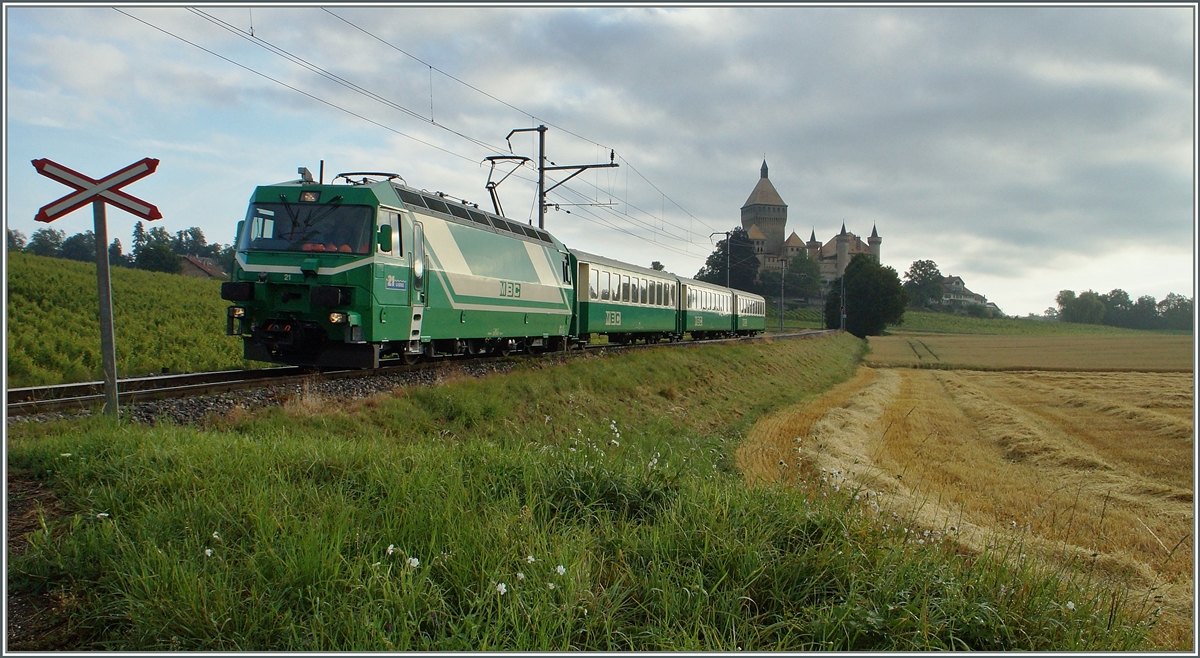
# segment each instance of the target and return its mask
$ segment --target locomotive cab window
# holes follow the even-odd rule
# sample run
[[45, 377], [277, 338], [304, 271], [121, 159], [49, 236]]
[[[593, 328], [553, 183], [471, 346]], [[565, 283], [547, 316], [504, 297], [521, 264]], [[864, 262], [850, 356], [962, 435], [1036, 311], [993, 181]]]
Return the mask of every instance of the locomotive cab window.
[[593, 269], [590, 274], [590, 280], [589, 295], [590, 299], [595, 300], [599, 298], [599, 290], [600, 272]]
[[279, 203], [251, 203], [247, 213], [245, 229], [238, 246], [239, 250], [326, 252], [363, 255], [370, 253], [375, 233], [375, 209], [365, 205], [343, 205], [336, 203], [341, 197], [334, 197], [331, 203], [291, 203], [284, 200]]

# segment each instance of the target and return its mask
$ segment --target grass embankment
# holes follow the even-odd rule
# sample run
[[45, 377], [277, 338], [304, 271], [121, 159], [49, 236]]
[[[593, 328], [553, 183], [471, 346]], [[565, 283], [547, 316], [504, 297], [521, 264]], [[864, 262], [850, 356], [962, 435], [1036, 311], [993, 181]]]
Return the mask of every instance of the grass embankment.
[[[8, 264], [7, 376], [9, 388], [102, 380], [96, 268], [94, 264], [10, 252]], [[229, 303], [220, 299], [220, 281], [112, 267], [111, 278], [118, 377], [157, 374], [164, 367], [178, 373], [251, 367], [241, 357], [241, 341], [225, 336], [225, 310]]]
[[812, 340], [644, 351], [559, 365], [532, 363], [508, 375], [446, 383], [348, 405], [301, 397], [280, 408], [218, 420], [208, 428], [109, 426], [102, 419], [11, 427], [8, 464], [19, 476], [49, 482], [69, 512], [32, 535], [30, 546], [9, 562], [10, 595], [66, 589], [69, 648], [241, 650], [865, 650], [952, 649], [1105, 650], [1139, 648], [1146, 628], [1127, 617], [1120, 592], [1090, 591], [1024, 567], [1006, 567], [1002, 555], [961, 556], [947, 543], [916, 541], [902, 522], [881, 518], [852, 492], [821, 485], [747, 487], [732, 455], [746, 430], [772, 410], [814, 397], [856, 372], [864, 344], [846, 335]]

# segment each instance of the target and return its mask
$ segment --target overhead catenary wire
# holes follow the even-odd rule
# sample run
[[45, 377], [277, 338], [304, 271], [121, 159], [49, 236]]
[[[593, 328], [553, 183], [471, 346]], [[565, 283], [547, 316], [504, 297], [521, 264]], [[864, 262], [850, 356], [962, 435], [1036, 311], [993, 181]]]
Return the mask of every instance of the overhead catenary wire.
[[[193, 13], [264, 49], [322, 77], [401, 112], [454, 134], [484, 149], [496, 152], [501, 148], [432, 121], [432, 99], [430, 120], [420, 114], [326, 70], [256, 36], [248, 36], [240, 29], [202, 11], [189, 9]], [[334, 103], [240, 63], [150, 22], [114, 7], [115, 11], [189, 45], [313, 100], [426, 146], [467, 161], [476, 163], [476, 159], [421, 139]], [[658, 216], [628, 202], [628, 173], [626, 173], [625, 213], [608, 206], [602, 206], [605, 211], [635, 226], [649, 231], [652, 236], [659, 233], [668, 238], [688, 244], [701, 245], [690, 237], [693, 231], [665, 220], [665, 213]], [[517, 108], [413, 56], [326, 10], [330, 14], [410, 57], [448, 77], [508, 107]], [[666, 194], [632, 165], [623, 155], [619, 158], [640, 178], [692, 219], [707, 226]], [[643, 240], [646, 238], [624, 229], [591, 213], [587, 220]], [[638, 219], [629, 212], [630, 208], [662, 222], [664, 228], [659, 228]], [[695, 255], [656, 241], [656, 245], [690, 257]], [[558, 130], [605, 148], [609, 148], [558, 126]], [[559, 190], [577, 195], [586, 200], [590, 199], [564, 184]], [[687, 237], [681, 236], [665, 229], [668, 225], [681, 230]], [[606, 191], [585, 179], [579, 179], [599, 192]], [[527, 182], [535, 182], [528, 178], [516, 176]]]
[[[530, 116], [532, 124], [539, 122], [582, 140], [593, 144], [602, 149], [612, 149], [610, 147], [566, 129], [507, 102], [444, 71], [400, 48], [349, 20], [323, 7], [322, 10], [373, 39], [427, 67], [432, 71], [436, 71], [478, 93], [522, 114]], [[622, 156], [621, 161], [638, 175], [644, 181], [661, 194], [677, 208], [707, 228], [713, 228], [705, 222], [694, 216], [647, 178]]]
[[210, 54], [238, 67], [303, 95], [318, 102], [360, 119], [396, 134], [456, 157], [475, 163], [475, 160], [408, 134], [302, 90], [233, 60], [167, 30], [126, 12], [116, 7], [112, 7], [115, 11], [165, 34]]

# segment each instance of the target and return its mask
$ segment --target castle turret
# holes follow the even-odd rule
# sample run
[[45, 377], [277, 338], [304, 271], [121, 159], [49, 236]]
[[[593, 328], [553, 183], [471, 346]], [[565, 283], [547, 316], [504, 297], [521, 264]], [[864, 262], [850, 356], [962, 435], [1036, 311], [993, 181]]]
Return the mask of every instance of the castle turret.
[[881, 239], [878, 234], [874, 224], [873, 225], [872, 234], [868, 239], [868, 243], [872, 254], [877, 262], [881, 262], [880, 258], [882, 237]]
[[815, 238], [815, 227], [814, 227], [806, 244], [807, 252], [810, 259], [814, 262], [819, 262], [820, 256], [821, 243]]
[[836, 250], [837, 258], [836, 265], [838, 278], [842, 276], [849, 262], [849, 250], [851, 239], [851, 235], [847, 232], [844, 222], [841, 229], [836, 239]]

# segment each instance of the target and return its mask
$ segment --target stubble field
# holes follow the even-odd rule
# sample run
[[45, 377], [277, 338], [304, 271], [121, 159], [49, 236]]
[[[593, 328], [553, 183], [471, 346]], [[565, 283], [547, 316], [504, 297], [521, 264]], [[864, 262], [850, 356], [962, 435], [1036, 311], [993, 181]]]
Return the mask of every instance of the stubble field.
[[820, 481], [861, 490], [880, 506], [880, 514], [951, 539], [969, 553], [995, 547], [1010, 550], [1014, 560], [1032, 560], [1067, 579], [1109, 584], [1124, 583], [1133, 598], [1159, 617], [1154, 641], [1162, 648], [1191, 649], [1194, 637], [1193, 386], [1190, 337], [1163, 336], [1127, 337], [908, 336], [871, 338], [871, 366], [816, 401], [782, 410], [758, 422], [738, 457], [751, 477]]

